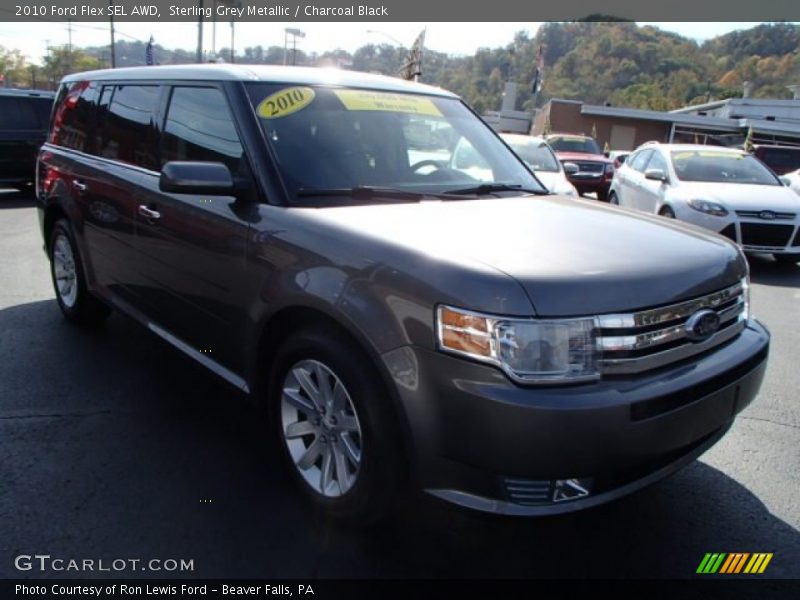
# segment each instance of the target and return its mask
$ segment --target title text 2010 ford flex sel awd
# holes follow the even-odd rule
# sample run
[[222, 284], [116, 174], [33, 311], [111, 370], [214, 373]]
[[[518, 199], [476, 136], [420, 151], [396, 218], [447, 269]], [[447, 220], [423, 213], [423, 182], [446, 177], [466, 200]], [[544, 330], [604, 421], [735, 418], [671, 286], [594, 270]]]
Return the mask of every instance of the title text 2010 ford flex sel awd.
[[[479, 510], [520, 515], [552, 514], [592, 506], [631, 492], [686, 465], [717, 441], [758, 392], [765, 368], [770, 336], [748, 313], [748, 266], [737, 246], [721, 236], [668, 220], [591, 202], [548, 195], [531, 171], [460, 99], [443, 90], [390, 78], [340, 71], [295, 68], [201, 65], [189, 67], [149, 67], [85, 73], [66, 77], [58, 91], [49, 139], [40, 152], [37, 185], [41, 222], [59, 306], [68, 319], [85, 323], [103, 319], [113, 306], [264, 405], [269, 431], [300, 487], [322, 508], [339, 517], [369, 519], [384, 513], [404, 488], [415, 485], [442, 499]], [[453, 161], [453, 149], [465, 138], [491, 169], [492, 179], [477, 181]]]

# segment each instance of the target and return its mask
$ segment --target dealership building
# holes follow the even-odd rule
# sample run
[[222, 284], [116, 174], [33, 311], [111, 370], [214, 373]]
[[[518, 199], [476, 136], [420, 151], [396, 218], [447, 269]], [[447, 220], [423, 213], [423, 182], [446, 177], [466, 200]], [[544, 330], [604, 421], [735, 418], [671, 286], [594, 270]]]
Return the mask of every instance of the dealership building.
[[631, 150], [648, 141], [679, 143], [695, 143], [732, 146], [741, 146], [751, 130], [751, 143], [800, 147], [800, 100], [765, 99], [745, 97], [715, 101], [683, 108], [669, 112], [586, 104], [576, 100], [553, 99], [537, 112], [529, 132], [537, 136], [547, 132], [594, 134], [600, 146], [616, 150]]

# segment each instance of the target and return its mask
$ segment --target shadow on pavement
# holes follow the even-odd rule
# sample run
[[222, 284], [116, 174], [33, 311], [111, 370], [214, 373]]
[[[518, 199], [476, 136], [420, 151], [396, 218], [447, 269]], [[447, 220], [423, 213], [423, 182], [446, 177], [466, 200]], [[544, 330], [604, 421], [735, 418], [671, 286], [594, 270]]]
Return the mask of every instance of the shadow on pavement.
[[774, 286], [787, 287], [800, 287], [800, 264], [784, 264], [776, 262], [770, 255], [748, 255], [748, 260], [750, 267], [751, 282], [755, 283]]
[[[461, 511], [426, 498], [414, 498], [390, 521], [372, 530], [343, 530], [311, 513], [268, 451], [256, 412], [242, 397], [136, 324], [115, 314], [101, 331], [85, 331], [63, 322], [53, 300], [14, 306], [0, 311], [0, 508], [0, 577], [18, 576], [12, 559], [20, 553], [110, 560], [121, 557], [194, 559], [194, 571], [170, 576], [229, 577], [692, 577], [705, 552], [776, 552], [767, 576], [799, 577], [800, 536], [794, 528], [772, 515], [757, 497], [723, 473], [699, 461], [668, 480], [623, 500], [586, 512], [555, 518], [528, 520], [500, 518]], [[93, 576], [89, 573], [26, 573], [34, 577]], [[118, 576], [159, 577], [163, 572], [127, 573]]]
[[12, 208], [22, 208], [33, 207], [37, 204], [32, 188], [21, 190], [6, 188], [0, 188], [0, 210]]

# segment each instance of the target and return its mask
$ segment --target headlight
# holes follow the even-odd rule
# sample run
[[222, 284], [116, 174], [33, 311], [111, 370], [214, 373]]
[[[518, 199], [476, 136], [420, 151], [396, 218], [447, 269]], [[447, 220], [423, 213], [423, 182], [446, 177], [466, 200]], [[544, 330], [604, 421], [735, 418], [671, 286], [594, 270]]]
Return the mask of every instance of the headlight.
[[482, 314], [446, 306], [440, 306], [437, 311], [438, 344], [442, 350], [465, 356], [500, 367], [514, 380], [525, 383], [558, 383], [596, 380], [600, 377], [594, 318], [556, 320], [514, 319]]
[[604, 168], [605, 174], [608, 175], [613, 175], [615, 171], [615, 168], [613, 163], [607, 163]]
[[693, 199], [688, 201], [689, 206], [698, 211], [715, 216], [725, 216], [728, 214], [728, 210], [721, 204], [711, 201], [699, 199]]

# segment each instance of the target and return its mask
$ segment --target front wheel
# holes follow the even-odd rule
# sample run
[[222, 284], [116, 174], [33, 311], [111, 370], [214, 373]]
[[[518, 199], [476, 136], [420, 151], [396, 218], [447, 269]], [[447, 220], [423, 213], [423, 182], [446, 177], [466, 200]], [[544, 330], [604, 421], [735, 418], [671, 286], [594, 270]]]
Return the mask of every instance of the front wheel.
[[673, 209], [669, 206], [665, 205], [660, 209], [658, 214], [663, 217], [675, 220], [676, 216]]
[[84, 325], [97, 325], [106, 319], [111, 311], [107, 306], [91, 295], [86, 285], [85, 272], [80, 259], [69, 222], [63, 219], [55, 223], [51, 233], [48, 248], [51, 267], [51, 275], [58, 305], [64, 316], [70, 321]]
[[306, 497], [319, 509], [335, 518], [361, 524], [373, 523], [391, 511], [405, 483], [406, 468], [396, 415], [385, 387], [363, 351], [340, 334], [321, 329], [303, 331], [289, 337], [280, 348], [272, 374], [268, 402], [269, 421], [288, 469]]

